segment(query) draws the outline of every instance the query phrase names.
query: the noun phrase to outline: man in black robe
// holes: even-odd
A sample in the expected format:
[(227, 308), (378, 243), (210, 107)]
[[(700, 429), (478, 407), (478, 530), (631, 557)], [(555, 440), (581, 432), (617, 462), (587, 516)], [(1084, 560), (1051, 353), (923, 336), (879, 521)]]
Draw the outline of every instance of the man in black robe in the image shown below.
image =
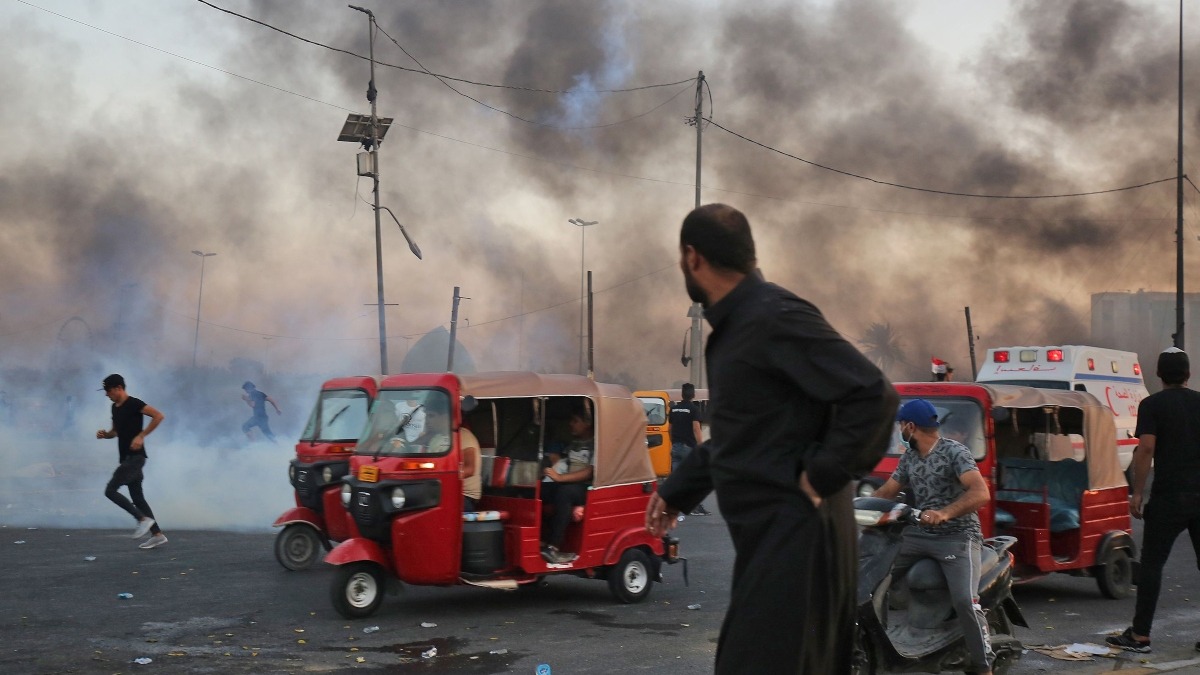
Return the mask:
[(799, 673), (829, 675), (849, 672), (852, 654), (857, 567), (856, 532), (851, 506), (852, 484), (875, 465), (886, 450), (899, 398), (880, 370), (834, 330), (814, 306), (782, 288), (764, 281), (758, 270), (750, 224), (741, 212), (720, 203), (695, 208), (684, 220), (680, 237), (681, 265), (689, 297), (703, 305), (712, 330), (706, 346), (711, 439), (692, 452), (652, 498), (645, 517), (648, 531), (660, 537), (714, 489), (736, 551), (730, 603), (721, 631), (716, 658), (716, 673)]

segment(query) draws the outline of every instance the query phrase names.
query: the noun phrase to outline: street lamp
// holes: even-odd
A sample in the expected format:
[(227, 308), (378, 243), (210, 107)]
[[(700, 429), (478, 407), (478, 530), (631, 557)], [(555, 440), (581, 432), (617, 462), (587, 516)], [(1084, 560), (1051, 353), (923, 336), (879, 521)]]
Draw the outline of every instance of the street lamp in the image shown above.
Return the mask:
[(378, 149), (393, 120), (392, 118), (378, 118), (376, 108), (377, 90), (375, 86), (374, 36), (378, 28), (374, 14), (368, 9), (351, 5), (348, 7), (368, 15), (370, 66), (370, 77), (366, 96), (371, 105), (371, 115), (350, 113), (338, 138), (342, 142), (354, 142), (362, 145), (365, 151), (357, 154), (358, 176), (371, 176), (373, 181), (377, 286), (377, 309), (379, 332), (380, 371), (383, 375), (388, 373), (382, 254), (380, 212), (385, 209), (397, 223), (411, 250), (418, 259), (422, 258), (421, 251), (389, 208), (380, 205), (379, 186), (379, 164)]
[(586, 227), (590, 226), (597, 225), (599, 221), (585, 221), (579, 218), (572, 218), (568, 222), (580, 228), (581, 236), (581, 279), (579, 329), (579, 370), (580, 374), (584, 374), (583, 356), (584, 346), (584, 312), (586, 301), (585, 278), (585, 239)]
[(196, 368), (196, 361), (198, 342), (198, 336), (200, 321), (201, 306), (203, 289), (205, 258), (217, 255), (215, 252), (206, 253), (199, 250), (193, 250), (190, 252), (201, 258), (201, 272), (197, 311), (195, 335), (194, 341), (192, 367)]

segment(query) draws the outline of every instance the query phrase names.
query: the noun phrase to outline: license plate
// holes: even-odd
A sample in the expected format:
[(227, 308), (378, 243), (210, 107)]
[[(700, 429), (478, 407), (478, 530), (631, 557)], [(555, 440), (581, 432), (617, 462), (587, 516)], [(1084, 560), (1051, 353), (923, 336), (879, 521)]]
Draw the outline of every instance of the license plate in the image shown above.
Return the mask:
[(379, 467), (372, 465), (359, 467), (358, 476), (359, 480), (366, 482), (378, 482), (379, 478)]

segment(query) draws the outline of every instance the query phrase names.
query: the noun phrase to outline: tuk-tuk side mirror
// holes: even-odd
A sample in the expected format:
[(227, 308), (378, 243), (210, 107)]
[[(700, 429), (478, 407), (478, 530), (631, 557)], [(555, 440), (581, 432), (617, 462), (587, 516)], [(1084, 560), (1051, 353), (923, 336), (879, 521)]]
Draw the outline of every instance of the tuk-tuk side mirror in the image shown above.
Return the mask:
[(460, 403), (460, 408), (462, 412), (470, 412), (474, 410), (478, 407), (478, 400), (474, 397), (470, 395), (463, 397)]
[(993, 407), (991, 410), (992, 419), (998, 422), (1003, 422), (1007, 420), (1011, 417), (1011, 412), (1008, 408), (998, 407)]

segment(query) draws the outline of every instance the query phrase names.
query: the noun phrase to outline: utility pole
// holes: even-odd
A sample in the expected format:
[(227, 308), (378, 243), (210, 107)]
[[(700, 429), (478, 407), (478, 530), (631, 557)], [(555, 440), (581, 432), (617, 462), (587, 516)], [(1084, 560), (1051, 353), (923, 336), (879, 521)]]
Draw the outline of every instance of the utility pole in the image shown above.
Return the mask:
[[(691, 320), (691, 361), (690, 380), (696, 388), (703, 388), (704, 366), (704, 354), (702, 344), (703, 318), (703, 311), (700, 303), (693, 303), (687, 315)], [(703, 89), (705, 82), (704, 72), (699, 70), (695, 96), (695, 115), (693, 122), (696, 128), (696, 168), (695, 191), (695, 207), (698, 208), (701, 204), (702, 113)]]
[(1185, 349), (1184, 292), (1183, 242), (1183, 116), (1183, 0), (1180, 0), (1178, 74), (1178, 123), (1177, 170), (1177, 211), (1176, 248), (1177, 265), (1176, 274), (1177, 283), (1176, 300), (1176, 328), (1173, 343), (1176, 348)]
[(388, 374), (385, 309), (381, 243), (379, 159), (378, 155), (379, 137), (378, 129), (379, 121), (376, 108), (377, 102), (377, 90), (374, 83), (375, 65), (373, 54), (375, 19), (373, 12), (365, 8), (349, 5), (352, 9), (365, 13), (368, 17), (369, 48), (370, 60), (370, 79), (366, 97), (371, 105), (370, 145), (371, 167), (373, 182), (375, 229), (377, 284), (380, 367), (381, 374)]
[(588, 357), (587, 374), (588, 378), (593, 380), (595, 379), (594, 370), (593, 315), (593, 296), (592, 273), (589, 269), (587, 272), (587, 301), (588, 321), (587, 344)]
[(585, 274), (586, 228), (598, 224), (598, 221), (586, 221), (581, 218), (572, 218), (567, 221), (580, 228), (581, 236), (581, 281), (579, 323), (579, 359), (578, 370), (580, 374), (585, 374), (584, 367), (584, 322), (585, 304), (587, 300), (585, 293)]
[(975, 336), (973, 330), (970, 310), (969, 306), (964, 307), (968, 337), (970, 358), (971, 362), (971, 372), (972, 374), (971, 381), (975, 381), (977, 371), (975, 345)]
[(465, 299), (469, 300), (471, 298), (460, 296), (460, 286), (455, 286), (453, 295), (451, 324), (449, 340), (447, 367), (447, 372), (453, 372), (454, 357), (457, 335), (457, 327), (458, 313), (460, 301)]
[(198, 299), (197, 314), (194, 341), (192, 367), (194, 369), (197, 363), (198, 335), (199, 330), (203, 287), (204, 275), (204, 263), (206, 258), (217, 255), (215, 252), (203, 252), (199, 250), (193, 250), (192, 253), (200, 257), (202, 261)]

